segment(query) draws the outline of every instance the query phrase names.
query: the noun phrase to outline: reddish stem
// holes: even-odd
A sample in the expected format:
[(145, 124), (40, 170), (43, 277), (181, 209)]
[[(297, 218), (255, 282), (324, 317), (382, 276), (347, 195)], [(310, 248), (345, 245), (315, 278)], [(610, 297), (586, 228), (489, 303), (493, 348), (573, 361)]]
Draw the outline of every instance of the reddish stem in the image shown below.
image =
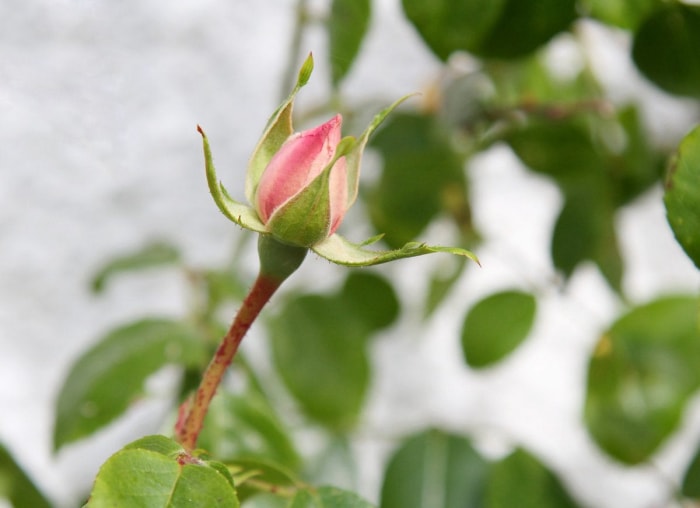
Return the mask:
[(191, 401), (186, 401), (180, 409), (187, 415), (183, 418), (179, 418), (175, 430), (176, 438), (187, 451), (192, 451), (196, 446), (197, 440), (211, 401), (244, 336), (264, 306), (283, 282), (277, 278), (259, 275), (249, 293), (243, 302), (228, 332), (225, 336), (203, 375), (200, 385)]

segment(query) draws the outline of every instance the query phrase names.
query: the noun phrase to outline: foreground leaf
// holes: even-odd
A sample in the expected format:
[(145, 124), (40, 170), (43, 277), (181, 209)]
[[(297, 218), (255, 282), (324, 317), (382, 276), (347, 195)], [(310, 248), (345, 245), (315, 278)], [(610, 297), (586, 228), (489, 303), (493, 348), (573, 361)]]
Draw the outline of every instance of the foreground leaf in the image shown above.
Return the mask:
[(490, 296), (475, 304), (466, 317), (462, 331), (462, 347), (466, 362), (473, 367), (486, 367), (502, 359), (515, 349), (528, 336), (535, 318), (536, 304), (535, 296), (519, 291), (504, 291)]
[(4, 446), (0, 445), (0, 499), (6, 499), (16, 507), (49, 508), (51, 505), (30, 478), (16, 462), (10, 453)]
[(700, 333), (698, 329), (698, 299), (689, 297), (667, 297), (633, 309), (616, 321), (600, 339), (589, 364), (585, 410), (585, 422), (591, 435), (604, 451), (624, 463), (635, 464), (646, 460), (677, 427), (689, 398), (700, 385)]
[(128, 446), (111, 456), (103, 465), (97, 475), (87, 508), (107, 508), (118, 507), (141, 508), (170, 508), (205, 507), (238, 508), (239, 504), (230, 474), (221, 464), (194, 459), (187, 456), (182, 448), (175, 442), (163, 436), (148, 436)]
[(667, 218), (677, 240), (695, 265), (700, 269), (700, 127), (696, 127), (682, 142), (675, 160), (669, 171), (664, 199), (667, 213)]
[(488, 472), (488, 464), (473, 448), (465, 438), (436, 431), (427, 431), (407, 440), (391, 458), (386, 470), (381, 492), (381, 508), (421, 508), (430, 507), (453, 508), (483, 508), (484, 483)]
[(167, 364), (177, 364), (187, 366), (199, 366), (206, 362), (207, 351), (197, 332), (186, 324), (165, 319), (147, 319), (114, 330), (81, 356), (73, 366), (59, 393), (54, 431), (54, 444), (55, 450), (68, 443), (87, 436), (114, 420), (143, 395), (145, 379)]

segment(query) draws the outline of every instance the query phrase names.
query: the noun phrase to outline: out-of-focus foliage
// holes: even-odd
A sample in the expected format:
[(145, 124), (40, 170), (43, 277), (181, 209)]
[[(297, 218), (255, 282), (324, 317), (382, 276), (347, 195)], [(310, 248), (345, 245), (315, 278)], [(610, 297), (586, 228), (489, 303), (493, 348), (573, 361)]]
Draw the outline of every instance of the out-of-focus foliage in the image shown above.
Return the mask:
[(466, 362), (473, 367), (486, 367), (501, 360), (516, 348), (529, 334), (535, 318), (536, 308), (536, 300), (534, 296), (520, 291), (506, 291), (491, 295), (477, 303), (466, 315), (462, 332), (462, 348)]
[(632, 54), (636, 65), (647, 77), (657, 85), (670, 93), (700, 98), (700, 6), (686, 5), (680, 2), (668, 2), (649, 14), (636, 32)]
[(567, 493), (558, 478), (533, 456), (524, 450), (518, 448), (502, 459), (492, 462), (482, 457), (466, 438), (433, 430), (409, 437), (389, 460), (382, 488), (380, 507), (385, 508), (420, 508), (436, 506), (448, 508), (505, 508), (515, 506), (526, 508), (574, 508), (578, 506)]
[(661, 299), (633, 309), (618, 320), (601, 336), (589, 364), (585, 419), (592, 436), (605, 451), (622, 462), (633, 464), (645, 461), (678, 426), (687, 401), (700, 385), (700, 371), (696, 367), (700, 361), (700, 331), (698, 327), (698, 298), (676, 297)]
[[(497, 145), (508, 148), (528, 170), (554, 184), (562, 200), (549, 237), (550, 257), (564, 288), (583, 265), (594, 266), (605, 279), (623, 307), (590, 354), (583, 411), (587, 430), (602, 451), (625, 465), (649, 461), (680, 425), (687, 404), (700, 385), (700, 345), (697, 296), (659, 297), (643, 305), (632, 304), (624, 291), (625, 263), (619, 240), (619, 213), (652, 188), (665, 184), (665, 202), (670, 226), (686, 254), (700, 267), (700, 153), (697, 128), (684, 139), (675, 157), (649, 139), (638, 104), (613, 105), (588, 62), (566, 77), (553, 72), (546, 58), (550, 41), (562, 36), (580, 46), (578, 24), (593, 21), (630, 32), (630, 61), (652, 84), (672, 95), (700, 98), (700, 8), (673, 0), (402, 0), (403, 14), (441, 66), (439, 79), (413, 105), (391, 115), (370, 142), (380, 162), (377, 177), (364, 181), (359, 198), (373, 229), (390, 248), (439, 232), (452, 237), (445, 242), (476, 249), (484, 239), (474, 221), (470, 165), (476, 156)], [(179, 444), (164, 437), (149, 437), (127, 446), (109, 459), (98, 475), (89, 506), (137, 502), (120, 496), (119, 488), (126, 481), (154, 496), (138, 506), (160, 507), (167, 496), (188, 497), (210, 506), (267, 506), (293, 508), (367, 508), (372, 505), (350, 492), (312, 485), (325, 484), (325, 460), (341, 442), (347, 468), (352, 468), (352, 440), (361, 433), (365, 406), (375, 380), (374, 337), (383, 332), (420, 333), (397, 324), (410, 319), (399, 282), (380, 271), (346, 271), (344, 279), (331, 289), (288, 290), (257, 325), (267, 337), (270, 354), (263, 368), (239, 354), (231, 370), (236, 374), (215, 399), (199, 444), (208, 451), (197, 464), (178, 464)], [(108, 280), (130, 271), (167, 265), (183, 271), (191, 285), (193, 307), (186, 318), (162, 320), (148, 317), (110, 332), (75, 363), (59, 394), (53, 444), (57, 449), (106, 427), (142, 397), (149, 377), (167, 364), (183, 373), (176, 388), (180, 402), (198, 382), (199, 372), (228, 323), (222, 312), (240, 303), (252, 276), (240, 269), (238, 251), (228, 267), (202, 269), (185, 266), (180, 253), (163, 243), (107, 261), (92, 283), (97, 292), (108, 290)], [(429, 429), (391, 437), (395, 447), (387, 460), (380, 496), (381, 508), (574, 507), (578, 504), (550, 468), (520, 446), (501, 460), (484, 459), (467, 436)], [(498, 366), (532, 336), (540, 292), (532, 289), (481, 294), (456, 317), (464, 326), (452, 339), (476, 377), (481, 367)], [(342, 107), (348, 118), (367, 116), (367, 110), (344, 103), (343, 88), (363, 50), (374, 4), (367, 0), (332, 0), (324, 27), (328, 30), (331, 98), (313, 114)], [(453, 294), (469, 270), (489, 270), (449, 260), (435, 271), (414, 273), (418, 287), (426, 287), (421, 318), (430, 319)], [(683, 473), (681, 497), (700, 497), (698, 453)], [(0, 485), (32, 486), (11, 459), (7, 459)], [(309, 433), (320, 438), (322, 450), (311, 458), (302, 448)], [(17, 506), (27, 499), (18, 487), (2, 491)], [(451, 64), (456, 53), (468, 53), (469, 71)], [(538, 289), (553, 283), (533, 272), (528, 277)], [(311, 24), (312, 15), (298, 17)]]
[(23, 506), (41, 508), (50, 508), (51, 504), (34, 484), (32, 480), (15, 460), (9, 451), (2, 445), (0, 445), (0, 499), (4, 499), (10, 502), (14, 506), (20, 507)]

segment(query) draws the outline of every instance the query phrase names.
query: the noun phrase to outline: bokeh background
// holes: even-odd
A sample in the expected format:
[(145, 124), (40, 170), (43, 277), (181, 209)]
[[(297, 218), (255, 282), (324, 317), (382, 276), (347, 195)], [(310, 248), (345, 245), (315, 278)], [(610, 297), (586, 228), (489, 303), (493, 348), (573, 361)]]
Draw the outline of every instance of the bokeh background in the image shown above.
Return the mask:
[[(51, 438), (55, 399), (72, 361), (107, 329), (145, 314), (180, 315), (188, 306), (183, 275), (166, 270), (123, 276), (97, 297), (89, 289), (91, 277), (111, 257), (160, 238), (176, 244), (193, 266), (225, 262), (240, 231), (218, 213), (207, 192), (196, 124), (206, 127), (221, 177), (241, 200), (245, 164), (267, 117), (284, 94), (283, 77), (311, 50), (317, 62), (314, 77), (299, 99), (299, 109), (312, 107), (330, 95), (328, 75), (332, 59), (323, 27), (307, 29), (301, 43), (302, 55), (289, 55), (297, 13), (294, 0), (204, 0), (162, 1), (0, 1), (0, 440), (59, 506), (74, 506), (102, 462), (125, 441), (158, 430), (164, 406), (156, 400), (135, 408), (125, 420), (92, 439), (52, 453)], [(365, 418), (367, 428), (405, 432), (431, 425), (472, 434), (485, 451), (497, 455), (521, 441), (541, 456), (588, 506), (652, 508), (665, 499), (669, 488), (662, 476), (679, 476), (700, 437), (700, 399), (693, 402), (679, 434), (664, 446), (654, 465), (622, 469), (596, 449), (580, 422), (587, 354), (621, 305), (592, 265), (578, 270), (563, 293), (543, 298), (535, 337), (501, 367), (477, 374), (465, 369), (455, 340), (465, 306), (498, 287), (525, 286), (533, 279), (556, 277), (549, 258), (549, 236), (561, 199), (554, 185), (526, 171), (509, 150), (498, 145), (469, 163), (474, 221), (488, 240), (477, 250), (483, 266), (462, 279), (448, 302), (425, 324), (409, 320), (390, 331), (373, 347), (373, 362), (382, 367), (372, 386)], [(629, 61), (629, 35), (587, 21), (577, 26), (578, 47), (567, 34), (556, 38), (547, 52), (552, 68), (567, 74), (588, 59), (614, 102), (639, 101), (647, 128), (658, 143), (676, 143), (697, 117), (697, 104), (669, 97), (645, 82)], [(443, 68), (403, 15), (399, 0), (375, 0), (369, 32), (342, 89), (347, 101), (388, 103), (404, 94), (428, 89)], [(675, 242), (665, 220), (660, 188), (654, 188), (621, 212), (617, 224), (628, 269), (623, 283), (630, 300), (641, 302), (660, 293), (697, 292), (699, 275)], [(407, 309), (418, 304), (425, 287), (417, 276), (451, 260), (440, 256), (400, 262), (379, 270), (397, 282)], [(369, 438), (356, 446), (362, 465), (356, 487), (370, 500), (376, 500), (388, 446)], [(343, 269), (310, 257), (292, 286), (323, 290), (339, 280)], [(256, 330), (244, 344), (253, 358), (264, 358)], [(445, 229), (437, 224), (423, 238), (440, 243)], [(256, 257), (251, 247), (240, 259), (254, 274)], [(345, 228), (348, 235), (364, 231), (359, 214)], [(328, 1), (309, 2), (319, 16), (328, 11)], [(363, 178), (372, 179), (373, 158), (369, 154)], [(413, 333), (428, 338), (420, 341), (402, 339)]]

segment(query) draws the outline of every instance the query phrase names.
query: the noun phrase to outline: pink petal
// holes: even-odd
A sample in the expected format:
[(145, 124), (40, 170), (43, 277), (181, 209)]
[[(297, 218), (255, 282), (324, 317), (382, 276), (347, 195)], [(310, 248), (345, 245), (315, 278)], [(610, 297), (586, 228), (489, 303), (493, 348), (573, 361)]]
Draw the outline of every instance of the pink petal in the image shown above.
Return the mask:
[[(256, 205), (262, 221), (266, 223), (274, 212), (278, 208), (308, 185), (325, 167), (333, 158), (335, 149), (341, 138), (341, 130), (342, 118), (339, 114), (327, 122), (309, 130), (294, 134), (288, 138), (277, 153), (272, 157), (259, 182), (256, 198)], [(338, 188), (339, 184), (331, 185)], [(331, 176), (333, 182), (333, 177), (334, 169)]]

